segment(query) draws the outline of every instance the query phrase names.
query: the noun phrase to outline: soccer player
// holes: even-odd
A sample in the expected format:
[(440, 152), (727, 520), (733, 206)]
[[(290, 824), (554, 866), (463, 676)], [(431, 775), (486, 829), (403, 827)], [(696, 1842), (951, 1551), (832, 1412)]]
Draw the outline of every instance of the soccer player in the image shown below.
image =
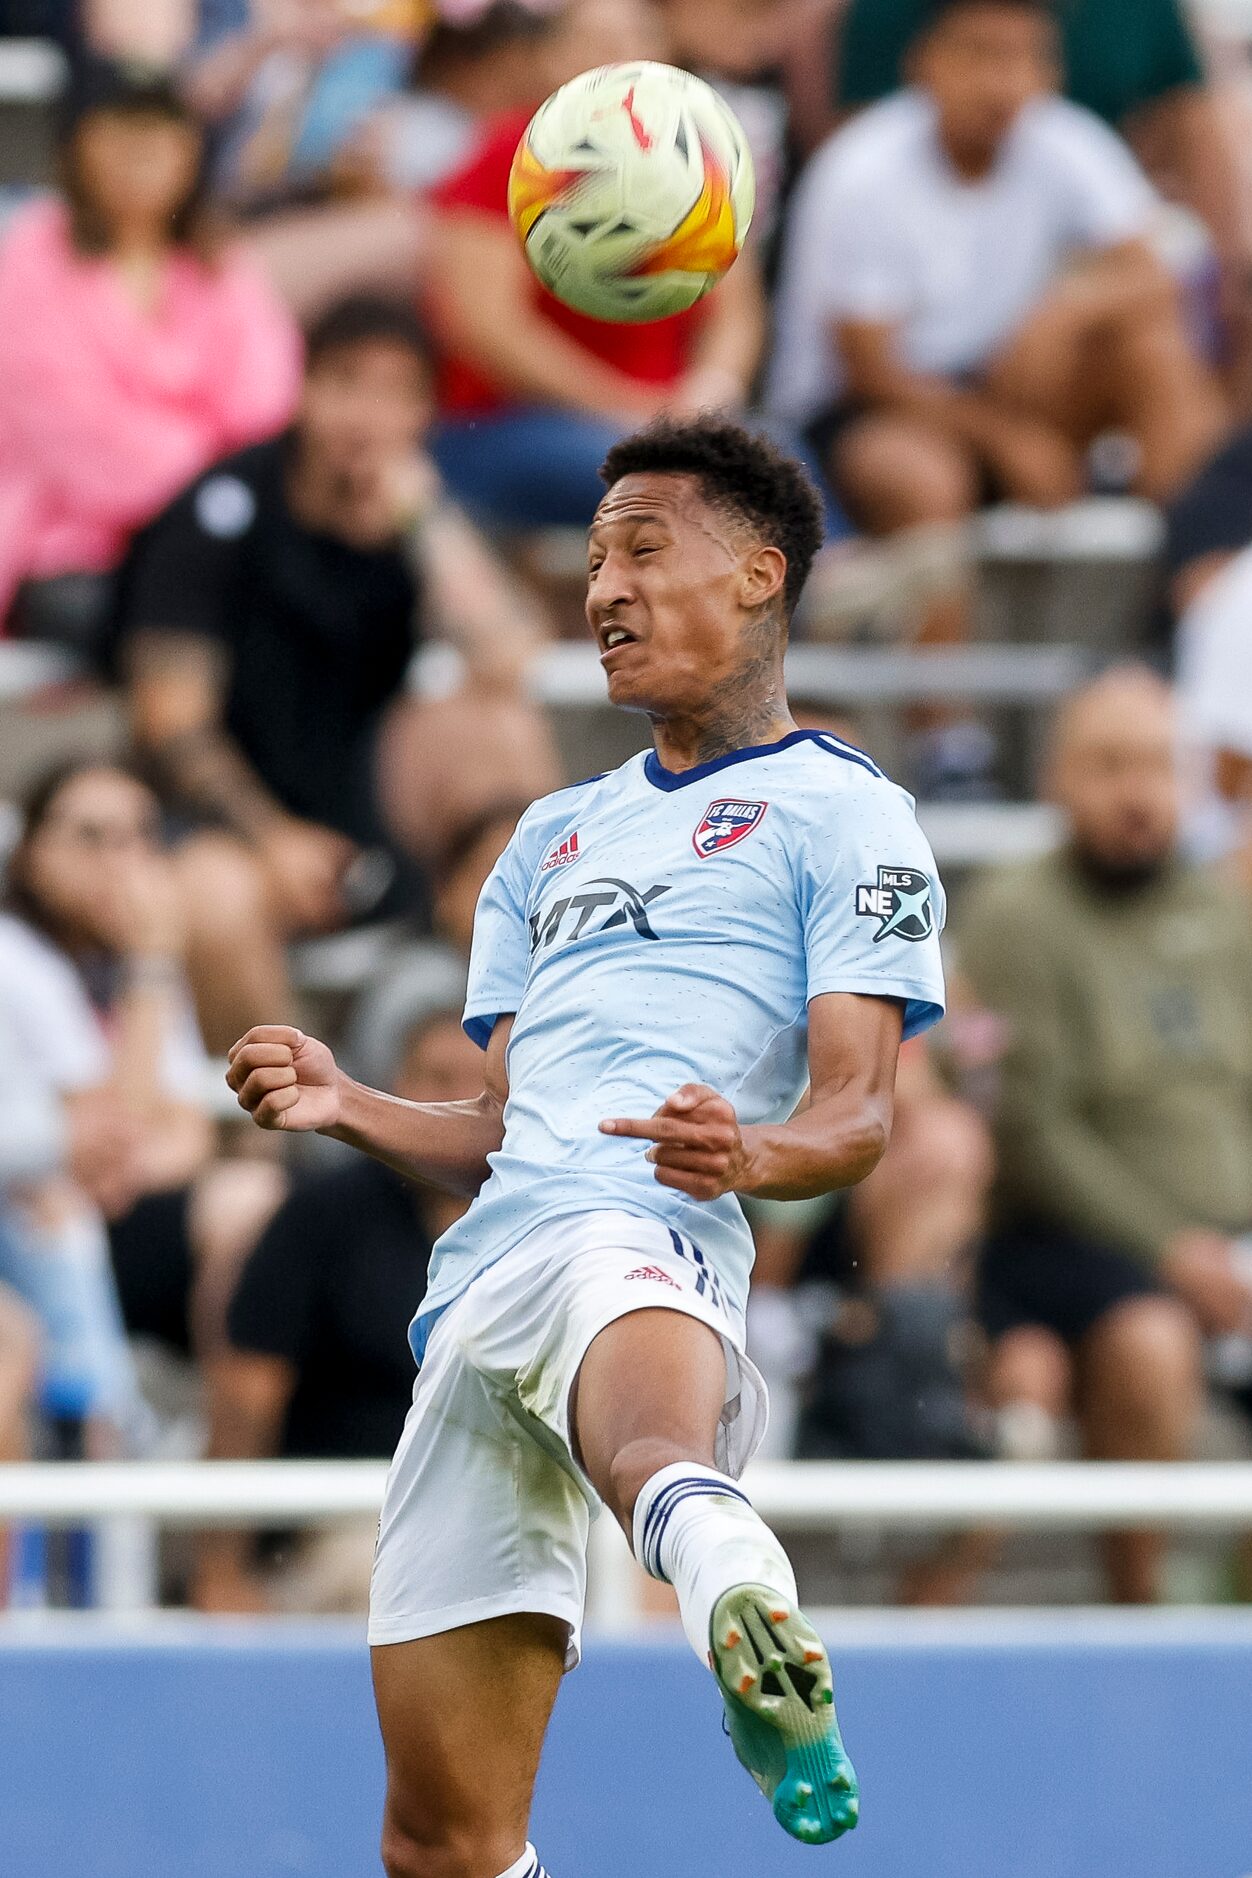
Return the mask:
[(229, 1082), (262, 1127), (326, 1132), (420, 1179), (477, 1196), (434, 1251), (429, 1290), (409, 1334), (421, 1372), (386, 1492), (371, 1594), (370, 1640), (388, 1771), (383, 1863), (393, 1878), (542, 1878), (526, 1832), (540, 1746), (562, 1672), (578, 1662), (589, 1517), (603, 1501), (623, 1526), (644, 1569), (675, 1587), (688, 1640), (719, 1683), (734, 1749), (794, 1838), (826, 1843), (856, 1824), (858, 1789), (836, 1725), (828, 1654), (798, 1608), (791, 1564), (736, 1482), (764, 1432), (764, 1387), (743, 1346), (752, 1242), (736, 1196), (807, 1197), (856, 1183), (875, 1166), (888, 1140), (898, 1045), (942, 1015), (941, 888), (907, 796), (839, 738), (796, 728), (784, 700), (783, 661), (789, 617), (821, 538), (819, 501), (800, 467), (732, 423), (660, 421), (611, 450), (590, 538), (587, 614), (614, 703), (650, 717), (655, 749), (532, 806), (485, 886), (478, 909), (464, 1026), (486, 1053), (483, 1096), (472, 1102), (415, 1106), (363, 1088), (340, 1072), (326, 1046), (286, 1026), (257, 1027), (233, 1048)]

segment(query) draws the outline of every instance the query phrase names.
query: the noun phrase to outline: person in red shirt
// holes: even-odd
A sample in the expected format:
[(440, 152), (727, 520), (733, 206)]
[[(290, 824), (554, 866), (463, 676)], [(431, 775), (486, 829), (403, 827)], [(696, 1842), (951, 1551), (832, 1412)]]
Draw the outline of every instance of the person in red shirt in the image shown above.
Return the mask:
[[(597, 469), (612, 441), (662, 409), (741, 408), (745, 404), (765, 333), (760, 282), (751, 256), (744, 256), (708, 298), (683, 315), (644, 325), (619, 325), (592, 319), (568, 309), (545, 291), (531, 273), (506, 214), (506, 188), (514, 152), (532, 112), (527, 108), (490, 121), (466, 164), (433, 192), (436, 221), (428, 314), (442, 353), (438, 387), (439, 424), (431, 448), (445, 480), (458, 499), (490, 523), (508, 528), (587, 524), (602, 494)], [(552, 32), (535, 51), (536, 82), (545, 90), (606, 59), (664, 55), (644, 21), (619, 44), (604, 45), (595, 0), (578, 0), (553, 18)]]

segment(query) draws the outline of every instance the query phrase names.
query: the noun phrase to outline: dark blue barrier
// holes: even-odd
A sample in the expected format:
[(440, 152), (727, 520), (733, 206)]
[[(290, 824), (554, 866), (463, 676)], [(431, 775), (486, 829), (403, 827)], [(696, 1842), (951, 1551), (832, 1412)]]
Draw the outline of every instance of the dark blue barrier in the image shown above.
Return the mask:
[[(849, 1878), (1252, 1878), (1252, 1614), (1086, 1616), (1074, 1612), (1044, 1619), (895, 1616), (833, 1621), (840, 1709), (864, 1785), (863, 1825), (851, 1841), (816, 1852), (787, 1842), (730, 1754), (709, 1680), (680, 1643), (596, 1644), (563, 1690), (542, 1773), (533, 1836), (556, 1878), (767, 1878), (828, 1871)], [(360, 1633), (342, 1625), (224, 1624), (177, 1619), (128, 1633), (91, 1619), (58, 1621), (46, 1634), (0, 1625), (0, 1873), (20, 1878), (376, 1878), (381, 1765)]]

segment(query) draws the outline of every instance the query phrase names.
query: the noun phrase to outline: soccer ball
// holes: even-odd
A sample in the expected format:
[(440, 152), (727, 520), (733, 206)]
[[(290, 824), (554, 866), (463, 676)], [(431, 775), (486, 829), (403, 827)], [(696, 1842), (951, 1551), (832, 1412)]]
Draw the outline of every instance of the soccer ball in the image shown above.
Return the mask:
[(582, 74), (553, 93), (533, 116), (514, 157), (508, 188), (508, 211), (532, 269), (547, 289), (568, 306), (606, 321), (646, 323), (684, 310), (709, 291), (734, 263), (749, 228), (755, 199), (754, 171), (744, 134), (731, 110), (710, 86), (685, 71), (660, 63), (636, 62), (597, 68)]

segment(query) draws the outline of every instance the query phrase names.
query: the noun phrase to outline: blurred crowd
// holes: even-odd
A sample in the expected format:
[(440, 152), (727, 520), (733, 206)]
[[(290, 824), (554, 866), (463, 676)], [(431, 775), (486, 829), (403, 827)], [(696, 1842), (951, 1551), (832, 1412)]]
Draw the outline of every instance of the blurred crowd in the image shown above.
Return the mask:
[[(902, 1057), (894, 1140), (876, 1173), (846, 1198), (752, 1210), (759, 1255), (749, 1334), (776, 1397), (774, 1453), (843, 1458), (1178, 1458), (1252, 1440), (1252, 63), (1179, 0), (77, 0), (27, 0), (0, 10), (0, 31), (56, 39), (66, 54), (52, 165), (0, 183), (0, 645), (52, 647), (74, 676), (24, 704), (21, 756), (0, 754), (0, 795), (11, 803), (0, 905), (0, 1454), (384, 1457), (399, 1435), (413, 1380), (405, 1333), (432, 1244), (460, 1207), (319, 1141), (296, 1153), (230, 1118), (219, 1059), (252, 1022), (307, 1021), (368, 1079), (423, 1101), (477, 1094), (480, 1056), (457, 1022), (476, 895), (527, 803), (566, 780), (569, 754), (531, 681), (546, 648), (579, 632), (578, 569), (606, 448), (659, 410), (726, 409), (790, 442), (824, 487), (830, 534), (799, 617), (814, 642), (843, 632), (847, 584), (884, 568), (910, 602), (889, 630), (924, 653), (977, 635), (973, 520), (995, 503), (1061, 511), (1093, 495), (1135, 497), (1162, 515), (1158, 595), (1119, 654), (1056, 708), (1031, 785), (1057, 811), (1057, 846), (952, 880), (949, 1020)], [(607, 326), (559, 306), (531, 278), (504, 210), (509, 162), (529, 114), (552, 88), (590, 65), (663, 58), (707, 77), (740, 115), (756, 159), (759, 215), (742, 261), (691, 313), (648, 326)], [(354, 1608), (363, 1597), (372, 1534), (339, 1530), (309, 1538), (216, 1532), (166, 1565), (164, 1594), (211, 1609)], [(948, 699), (904, 712), (902, 777), (924, 803), (995, 804), (1005, 754), (976, 708)], [(898, 1594), (932, 1602), (976, 1597), (999, 1543), (979, 1533), (909, 1564)], [(1147, 1602), (1168, 1591), (1162, 1539), (1122, 1532), (1104, 1542), (1107, 1594)], [(26, 1533), (0, 1534), (0, 1605), (52, 1596)], [(311, 989), (299, 959), (334, 936), (371, 945), (368, 968)], [(53, 731), (68, 702), (98, 727), (71, 749)], [(1252, 1598), (1252, 1548), (1229, 1583)]]

